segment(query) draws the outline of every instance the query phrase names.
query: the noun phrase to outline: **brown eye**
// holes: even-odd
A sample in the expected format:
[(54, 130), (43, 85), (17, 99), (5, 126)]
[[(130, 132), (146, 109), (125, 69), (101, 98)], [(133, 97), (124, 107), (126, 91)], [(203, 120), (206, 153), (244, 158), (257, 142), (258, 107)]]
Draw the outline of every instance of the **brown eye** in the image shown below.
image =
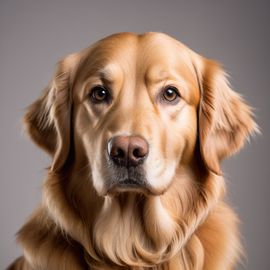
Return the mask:
[(96, 86), (91, 90), (90, 97), (92, 102), (97, 103), (109, 102), (110, 98), (111, 97), (109, 92), (105, 87), (101, 86)]
[(163, 91), (163, 97), (166, 101), (171, 102), (175, 101), (176, 100), (180, 97), (180, 95), (177, 89), (178, 88), (176, 88), (172, 86), (170, 86), (166, 87)]

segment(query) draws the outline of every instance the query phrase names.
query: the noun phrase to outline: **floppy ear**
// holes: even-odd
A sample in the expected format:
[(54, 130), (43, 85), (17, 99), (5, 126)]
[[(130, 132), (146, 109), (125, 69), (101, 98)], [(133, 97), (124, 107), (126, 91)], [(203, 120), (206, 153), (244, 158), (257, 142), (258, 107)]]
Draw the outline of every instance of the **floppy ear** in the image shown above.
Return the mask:
[(57, 172), (63, 167), (68, 156), (70, 147), (70, 130), (72, 98), (71, 99), (72, 76), (74, 73), (75, 67), (78, 61), (76, 54), (73, 54), (58, 63), (57, 69), (52, 80), (45, 90), (43, 94), (39, 99), (29, 106), (24, 117), (24, 123), (29, 134), (33, 141), (46, 151), (53, 156), (53, 162), (51, 168), (52, 171)]
[(210, 60), (204, 60), (203, 69), (199, 79), (200, 80), (201, 96), (199, 111), (199, 134), (200, 150), (202, 158), (207, 168), (214, 173), (219, 175), (221, 174), (220, 161), (224, 158), (233, 154), (241, 148), (248, 137), (250, 135), (254, 132), (258, 131), (257, 126), (253, 119), (253, 115), (251, 107), (247, 105), (240, 95), (233, 91), (230, 87), (225, 73), (218, 64)]

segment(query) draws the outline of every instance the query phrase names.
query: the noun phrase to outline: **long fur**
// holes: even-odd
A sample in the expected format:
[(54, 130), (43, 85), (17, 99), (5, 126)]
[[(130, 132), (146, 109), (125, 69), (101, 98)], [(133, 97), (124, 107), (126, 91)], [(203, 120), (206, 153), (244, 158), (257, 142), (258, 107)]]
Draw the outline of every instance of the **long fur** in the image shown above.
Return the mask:
[[(33, 140), (50, 154), (53, 160), (43, 187), (43, 198), (41, 204), (18, 233), (17, 239), (24, 251), (24, 255), (13, 263), (8, 269), (34, 270), (57, 269), (112, 269), (201, 270), (232, 269), (240, 259), (242, 252), (238, 229), (238, 218), (231, 208), (224, 202), (225, 184), (220, 167), (221, 160), (239, 150), (248, 136), (257, 130), (250, 107), (244, 103), (243, 99), (230, 88), (224, 72), (215, 62), (205, 59), (191, 51), (183, 45), (164, 34), (150, 33), (139, 36), (127, 33), (112, 36), (79, 53), (69, 56), (59, 63), (55, 76), (40, 99), (30, 106), (25, 117), (27, 130)], [(100, 153), (88, 153), (84, 137), (79, 135), (83, 131), (91, 134), (91, 138), (100, 139), (85, 126), (86, 111), (80, 111), (72, 92), (88, 62), (94, 63), (94, 69), (98, 64), (98, 59), (112, 54), (114, 46), (125, 44), (127, 39), (142, 39), (149, 43), (151, 39), (163, 40), (174, 43), (177, 49), (182, 51), (193, 71), (192, 75), (199, 91), (199, 101), (195, 107), (196, 115), (194, 126), (187, 131), (187, 146), (175, 155), (177, 167), (171, 179), (165, 189), (156, 196), (130, 192), (120, 193), (113, 196), (104, 196), (99, 193), (92, 166), (88, 161), (94, 155), (97, 160)], [(178, 149), (176, 140), (170, 143), (170, 150)], [(142, 121), (143, 113), (136, 116)], [(114, 122), (116, 130), (119, 124), (119, 123)], [(170, 136), (163, 132), (161, 136)], [(186, 153), (182, 159), (181, 152)], [(156, 125), (154, 120), (151, 125)]]

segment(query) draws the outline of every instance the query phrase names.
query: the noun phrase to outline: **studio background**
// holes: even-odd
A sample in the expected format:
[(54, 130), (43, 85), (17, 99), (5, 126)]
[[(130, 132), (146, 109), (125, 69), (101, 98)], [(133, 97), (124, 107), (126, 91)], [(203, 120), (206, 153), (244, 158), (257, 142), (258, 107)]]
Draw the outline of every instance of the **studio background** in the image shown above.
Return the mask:
[(175, 37), (200, 54), (220, 61), (231, 77), (230, 81), (232, 85), (255, 109), (256, 118), (262, 133), (251, 140), (241, 152), (222, 164), (226, 179), (229, 200), (240, 216), (242, 236), (247, 258), (237, 269), (255, 269), (266, 270), (270, 269), (270, 239), (269, 235), (270, 221), (270, 201), (269, 197), (270, 183), (269, 141), (270, 125), (269, 117), (270, 113), (270, 72), (269, 68), (270, 58), (270, 30), (269, 1), (176, 1), (148, 0), (140, 1), (110, 0), (88, 1), (84, 0), (60, 1), (1, 0), (0, 5), (0, 212), (0, 269), (3, 269), (22, 252), (15, 242), (15, 234), (40, 202), (42, 182), (45, 176), (45, 169), (50, 163), (49, 157), (23, 135), (21, 121), (25, 108), (37, 98), (52, 76), (56, 62), (67, 54), (77, 51), (106, 36), (116, 32), (129, 31), (140, 33), (148, 31), (157, 31), (164, 32)]

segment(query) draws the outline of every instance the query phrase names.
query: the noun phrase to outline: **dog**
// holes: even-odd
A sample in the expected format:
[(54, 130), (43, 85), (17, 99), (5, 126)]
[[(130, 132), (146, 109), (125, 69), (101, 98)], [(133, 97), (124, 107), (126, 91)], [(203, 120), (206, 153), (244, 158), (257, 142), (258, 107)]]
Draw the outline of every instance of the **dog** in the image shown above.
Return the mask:
[(201, 56), (167, 34), (150, 32), (139, 35), (132, 33), (121, 33), (112, 35), (77, 53), (71, 54), (59, 62), (54, 76), (42, 96), (29, 107), (24, 118), (26, 129), (33, 141), (52, 156), (52, 160), (43, 189), (42, 203), (17, 234), (17, 239), (23, 250), (23, 256), (17, 259), (8, 269), (36, 270), (55, 269), (112, 269), (227, 270), (235, 267), (242, 255), (237, 216), (224, 199), (225, 185), (220, 163), (223, 159), (237, 152), (257, 129), (252, 109), (230, 86), (225, 71), (217, 62)]

